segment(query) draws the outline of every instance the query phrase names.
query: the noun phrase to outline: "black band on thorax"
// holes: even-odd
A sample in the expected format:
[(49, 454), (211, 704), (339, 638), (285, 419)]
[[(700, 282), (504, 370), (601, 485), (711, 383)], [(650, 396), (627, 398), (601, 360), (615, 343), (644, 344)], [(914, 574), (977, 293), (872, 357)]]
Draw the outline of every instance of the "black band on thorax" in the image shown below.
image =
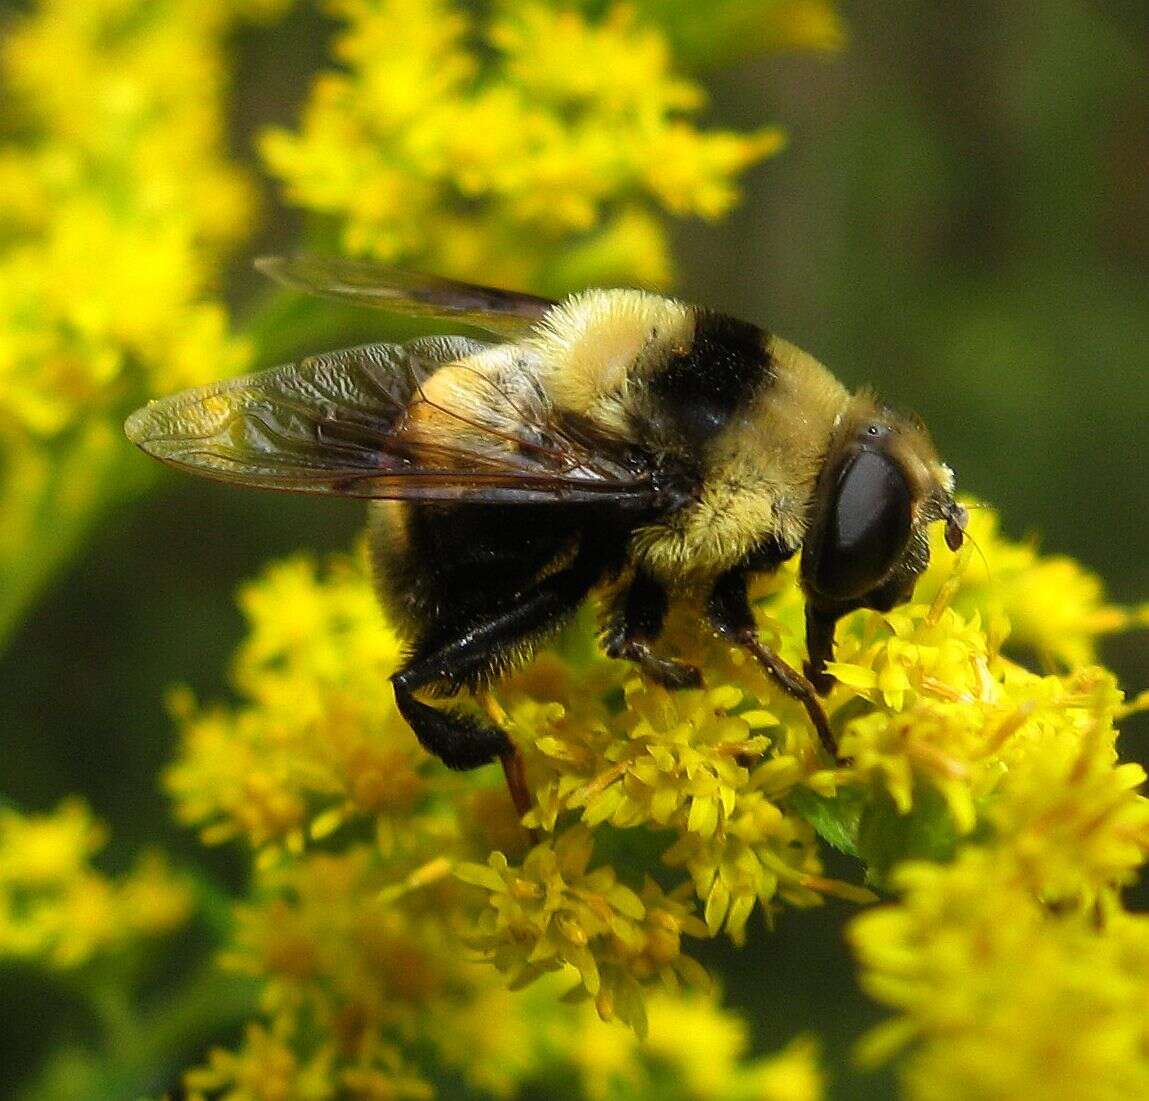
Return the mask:
[(774, 380), (774, 366), (766, 347), (767, 335), (756, 326), (709, 310), (698, 310), (693, 342), (687, 351), (672, 356), (653, 373), (649, 386), (660, 420), (670, 425), (693, 447), (700, 447), (723, 429), (731, 418), (747, 408), (759, 392)]

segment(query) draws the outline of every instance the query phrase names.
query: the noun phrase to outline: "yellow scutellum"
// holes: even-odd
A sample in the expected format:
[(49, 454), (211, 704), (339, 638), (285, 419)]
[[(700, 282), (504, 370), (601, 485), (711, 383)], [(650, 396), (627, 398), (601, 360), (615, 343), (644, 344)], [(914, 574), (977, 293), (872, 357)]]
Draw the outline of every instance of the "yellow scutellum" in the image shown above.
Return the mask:
[(677, 72), (664, 32), (629, 4), (609, 4), (598, 17), (538, 2), (496, 5), (490, 18), (475, 25), (460, 4), (439, 0), (330, 0), (328, 8), (346, 24), (333, 49), (345, 69), (323, 74), (314, 85), (298, 131), (275, 129), (264, 135), (261, 149), (271, 170), (283, 181), (290, 201), (336, 221), (347, 250), (492, 282), (552, 290), (593, 282), (631, 281), (664, 286), (671, 274), (660, 213), (719, 218), (736, 200), (735, 179), (743, 169), (778, 150), (782, 135), (773, 126), (748, 134), (700, 130), (690, 121), (705, 101), (700, 85)]
[(190, 914), (192, 902), (189, 886), (171, 871), (159, 853), (145, 853), (128, 873), (114, 879), (93, 868), (92, 859), (106, 843), (105, 831), (79, 800), (69, 800), (47, 815), (24, 815), (9, 809), (0, 810), (0, 956), (37, 961), (60, 971), (82, 966), (96, 955), (124, 948), (143, 937), (169, 932), (182, 924)]
[(969, 849), (948, 867), (916, 862), (906, 865), (894, 875), (902, 900), (856, 918), (850, 935), (864, 968), (861, 982), (871, 996), (897, 1010), (899, 1016), (868, 1034), (858, 1051), (863, 1063), (873, 1064), (901, 1051), (905, 1057), (902, 1080), (906, 1097), (945, 1101), (949, 1099), (1025, 1097), (1111, 1099), (1146, 1096), (1149, 1084), (1149, 920), (1106, 904), (1094, 910), (1065, 912), (1045, 905), (1034, 892), (1030, 869), (1010, 837), (995, 846)]

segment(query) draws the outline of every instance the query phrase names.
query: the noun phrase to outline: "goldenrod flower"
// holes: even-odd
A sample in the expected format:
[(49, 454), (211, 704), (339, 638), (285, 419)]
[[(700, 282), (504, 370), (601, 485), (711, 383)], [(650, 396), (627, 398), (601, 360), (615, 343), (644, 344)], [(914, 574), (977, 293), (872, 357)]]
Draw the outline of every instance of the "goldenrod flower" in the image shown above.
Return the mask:
[[(328, 872), (377, 882), (378, 903), (359, 904), (373, 925), (403, 940), (392, 906), (409, 891), (437, 891), (436, 948), (419, 952), (431, 991), (440, 981), (448, 943), (474, 946), (517, 986), (558, 971), (603, 1014), (643, 1028), (645, 991), (664, 982), (706, 983), (681, 938), (727, 935), (740, 944), (757, 905), (768, 920), (778, 905), (809, 906), (832, 894), (862, 904), (876, 897), (860, 883), (824, 876), (818, 835), (863, 858), (869, 878), (880, 885), (907, 856), (949, 857), (966, 838), (995, 838), (1034, 897), (1076, 913), (1113, 901), (1149, 851), (1149, 803), (1139, 793), (1141, 769), (1116, 763), (1114, 743), (1122, 699), (1108, 674), (1094, 667), (1042, 676), (1005, 657), (976, 614), (959, 613), (968, 562), (939, 556), (921, 588), (930, 599), (884, 615), (862, 611), (844, 621), (829, 707), (845, 760), (827, 762), (802, 710), (734, 651), (676, 628), (673, 639), (706, 669), (707, 687), (674, 693), (645, 683), (623, 664), (596, 655), (591, 620), (581, 619), (562, 644), (499, 686), (498, 699), (523, 752), (537, 805), (527, 820), (548, 835), (525, 856), (496, 776), (451, 774), (423, 755), (395, 711), (386, 675), (399, 658), (398, 642), (374, 603), (363, 551), (354, 559), (337, 559), (324, 575), (302, 558), (275, 567), (241, 596), (252, 630), (236, 665), (236, 681), (247, 701), (235, 711), (184, 709), (185, 750), (168, 777), (182, 814), (216, 840), (239, 833), (261, 849), (269, 875), (308, 875), (315, 890), (328, 857), (293, 863), (310, 846), (372, 831), (380, 865), (373, 870), (368, 850), (343, 850)], [(250, 911), (261, 938), (244, 943), (299, 977), (370, 974), (370, 966), (336, 964), (302, 944), (282, 900)], [(765, 585), (760, 601), (764, 629), (796, 654), (802, 602), (792, 569)], [(594, 856), (596, 838), (606, 828), (638, 838), (653, 864), (621, 870)], [(445, 888), (451, 873), (486, 893)], [(314, 911), (333, 921), (339, 905), (327, 899)], [(326, 939), (332, 947), (348, 940), (347, 925)], [(366, 1019), (387, 1019), (381, 1004)]]
[(284, 1020), (271, 1030), (255, 1024), (247, 1028), (242, 1046), (237, 1053), (215, 1048), (210, 1054), (208, 1066), (187, 1071), (185, 1082), (191, 1101), (202, 1101), (209, 1096), (221, 1097), (229, 1101), (329, 1101), (336, 1096), (330, 1076), (332, 1049), (330, 1044), (322, 1045), (307, 1057), (298, 1057), (291, 1044), (293, 1038)]
[(285, 184), (289, 200), (339, 222), (346, 249), (460, 275), (481, 274), (489, 282), (548, 288), (607, 281), (666, 282), (670, 271), (657, 211), (714, 218), (728, 210), (736, 196), (734, 180), (743, 169), (780, 148), (781, 133), (772, 126), (748, 135), (700, 131), (689, 121), (705, 100), (699, 84), (676, 72), (665, 34), (656, 19), (639, 19), (633, 6), (612, 2), (598, 17), (538, 2), (498, 6), (488, 21), (475, 26), (460, 5), (442, 0), (331, 0), (330, 9), (347, 24), (334, 47), (346, 70), (323, 74), (314, 86), (299, 133), (272, 129), (261, 143), (266, 161)]
[(221, 307), (207, 296), (221, 251), (248, 231), (252, 199), (247, 181), (222, 158), (223, 130), (220, 96), (224, 81), (218, 46), (232, 16), (227, 7), (195, 0), (170, 0), (163, 4), (54, 0), (14, 24), (2, 43), (0, 78), (20, 123), (21, 141), (9, 145), (0, 164), (0, 218), (5, 244), (0, 260), (0, 404), (37, 436), (53, 435), (82, 416), (138, 398), (141, 381), (152, 393), (207, 380), (239, 365), (245, 353), (226, 332)]
[[(254, 901), (241, 909), (235, 943), (222, 962), (230, 969), (262, 978), (264, 1023), (251, 1026), (237, 1051), (217, 1050), (185, 1079), (194, 1098), (421, 1098), (434, 1096), (428, 1080), (404, 1049), (434, 1050), (440, 1062), (457, 1068), (474, 1087), (511, 1097), (520, 1083), (543, 1069), (569, 1065), (584, 1083), (588, 1096), (606, 1098), (623, 1083), (651, 1095), (662, 1064), (677, 1068), (683, 1100), (776, 1097), (783, 1101), (815, 1101), (820, 1076), (809, 1043), (771, 1059), (746, 1062), (747, 1028), (709, 998), (655, 992), (651, 999), (651, 1044), (643, 1049), (632, 1032), (603, 1025), (590, 1006), (569, 1004), (580, 977), (570, 965), (526, 990), (509, 990), (492, 969), (476, 962), (463, 944), (479, 898), (459, 878), (485, 882), (492, 867), (456, 865), (441, 855), (418, 865), (418, 857), (434, 844), (451, 843), (415, 821), (404, 846), (381, 853), (377, 845), (353, 844), (337, 854), (315, 853), (259, 872)], [(609, 871), (576, 886), (582, 904), (603, 911), (591, 887), (604, 888), (623, 920), (641, 929), (637, 908), (656, 904), (655, 893), (644, 892), (643, 901), (610, 879)], [(645, 954), (651, 965), (671, 959), (678, 943), (667, 917), (671, 904), (648, 914)], [(684, 1024), (699, 1031), (697, 1043), (684, 1046), (678, 1041)], [(563, 841), (568, 865), (575, 837)], [(553, 917), (556, 927), (565, 924), (562, 905)]]
[[(999, 519), (992, 509), (971, 507), (968, 530), (972, 548), (953, 598), (954, 606), (967, 613), (977, 610), (991, 635), (1011, 649), (1035, 654), (1050, 671), (1089, 664), (1097, 658), (1097, 638), (1145, 622), (1146, 609), (1127, 609), (1107, 602), (1100, 578), (1079, 563), (1063, 555), (1041, 555), (1034, 537), (1017, 543), (1001, 535)], [(935, 553), (942, 553), (942, 533), (933, 533)], [(934, 593), (928, 583), (919, 592), (928, 601)], [(1001, 631), (1001, 622), (1008, 622), (1008, 632)]]
[(0, 955), (42, 961), (56, 969), (76, 968), (101, 952), (114, 951), (143, 936), (165, 932), (182, 925), (191, 911), (191, 895), (187, 884), (171, 872), (161, 855), (146, 852), (128, 874), (114, 880), (93, 868), (91, 859), (106, 844), (105, 832), (79, 800), (69, 800), (47, 815), (22, 815), (12, 810), (0, 810)]
[(647, 1021), (640, 985), (654, 979), (673, 984), (680, 978), (691, 984), (706, 983), (706, 974), (695, 961), (681, 953), (681, 935), (705, 936), (706, 928), (682, 901), (666, 895), (649, 879), (639, 894), (619, 881), (609, 865), (588, 872), (594, 841), (588, 829), (577, 828), (566, 831), (555, 843), (544, 842), (532, 849), (521, 866), (510, 866), (502, 853), (492, 854), (486, 865), (464, 864), (455, 869), (458, 877), (490, 892), (489, 904), (469, 942), (483, 951), (499, 970), (509, 974), (512, 986), (522, 986), (545, 973), (570, 965), (579, 975), (577, 991), (593, 999), (603, 1019), (619, 1018), (644, 1035)]
[(824, 1085), (816, 1044), (808, 1037), (799, 1038), (777, 1053), (748, 1061), (749, 1031), (746, 1021), (721, 1009), (714, 995), (694, 991), (673, 993), (655, 989), (648, 997), (649, 1032), (644, 1042), (637, 1042), (633, 1034), (602, 1022), (586, 1012), (571, 1020), (556, 1019), (551, 1028), (556, 1048), (579, 1069), (583, 1095), (591, 1101), (606, 1101), (619, 1096), (650, 1097), (696, 1101), (821, 1101)]
[(393, 706), (386, 680), (401, 656), (398, 639), (381, 617), (362, 559), (337, 565), (325, 583), (319, 584), (314, 565), (302, 558), (274, 566), (263, 583), (245, 588), (240, 600), (253, 632), (237, 658), (234, 681), (250, 697), (250, 706), (232, 715), (217, 709), (198, 710), (186, 694), (177, 694), (172, 701), (185, 726), (186, 749), (183, 758), (169, 770), (166, 784), (177, 800), (180, 819), (203, 828), (205, 840), (218, 842), (242, 832), (252, 844), (301, 847), (306, 835), (322, 837), (356, 814), (407, 816), (424, 796), (426, 763)]
[[(824, 1090), (815, 1039), (802, 1036), (770, 1058), (747, 1061), (748, 1027), (720, 1008), (690, 939), (746, 940), (752, 919), (836, 896), (861, 906), (897, 893), (851, 925), (866, 990), (896, 1013), (860, 1049), (869, 1061), (896, 1054), (909, 1097), (1127, 1097), (1149, 1093), (1146, 920), (1123, 911), (1120, 893), (1144, 869), (1149, 842), (1143, 770), (1117, 757), (1118, 722), (1133, 709), (1097, 658), (1097, 638), (1149, 618), (1107, 602), (1098, 579), (1072, 561), (1005, 538), (988, 508), (970, 520), (973, 551), (936, 554), (911, 603), (886, 614), (860, 610), (841, 622), (828, 711), (841, 754), (827, 756), (801, 708), (741, 653), (700, 634), (688, 610), (677, 613), (664, 642), (703, 669), (704, 687), (672, 694), (598, 654), (591, 614), (477, 705), (502, 714), (523, 755), (536, 806), (520, 824), (493, 770), (459, 776), (425, 755), (396, 711), (387, 678), (402, 658), (399, 637), (377, 607), (363, 550), (321, 568), (304, 557), (271, 566), (239, 595), (249, 629), (232, 671), (238, 704), (199, 706), (185, 690), (171, 696), (182, 748), (165, 777), (179, 816), (208, 842), (241, 841), (252, 858), (251, 891), (237, 907), (222, 966), (259, 983), (259, 1013), (233, 1051), (215, 1050), (186, 1078), (190, 1097), (250, 1101), (429, 1098), (444, 1070), (500, 1097), (557, 1070), (594, 1099), (620, 1095), (690, 1098), (814, 1101)], [(699, 127), (706, 97), (692, 70), (723, 57), (791, 44), (831, 49), (843, 36), (832, 7), (818, 0), (465, 5), (453, 0), (330, 0), (337, 66), (316, 78), (297, 126), (263, 134), (261, 155), (318, 234), (352, 252), (551, 293), (596, 282), (668, 283), (667, 217), (720, 218), (734, 203), (741, 173), (782, 145), (775, 126), (742, 134)], [(272, 18), (288, 0), (43, 0), (13, 21), (0, 50), (5, 142), (0, 157), (0, 618), (9, 620), (108, 493), (119, 411), (145, 393), (207, 380), (248, 362), (248, 342), (232, 333), (212, 273), (253, 225), (251, 184), (224, 157), (222, 38), (240, 17)], [(104, 834), (80, 803), (44, 816), (0, 811), (0, 953), (71, 969), (185, 920), (191, 889), (151, 853), (117, 879), (92, 866)], [(803, 599), (792, 562), (755, 590), (762, 634), (793, 664), (803, 659)], [(857, 859), (838, 880), (824, 874), (825, 843)]]
[(675, 1078), (682, 1083), (685, 1096), (716, 1101), (817, 1101), (822, 1097), (824, 1081), (818, 1062), (817, 1046), (809, 1037), (799, 1038), (775, 1055), (749, 1063), (742, 1061), (749, 1043), (748, 1028), (743, 1020), (717, 1012), (712, 998), (696, 994), (673, 996), (659, 993), (651, 998), (650, 1032), (645, 1050), (675, 1069)]
[(249, 343), (232, 333), (216, 285), (220, 260), (251, 228), (255, 205), (249, 180), (225, 158), (223, 42), (240, 9), (272, 10), (278, 0), (223, 4), (208, 0), (44, 0), (19, 16), (6, 16), (0, 50), (0, 416), (0, 635), (12, 623), (103, 503), (124, 491), (121, 416), (142, 398), (235, 372), (249, 361)]
[(1149, 983), (1149, 920), (1104, 907), (1098, 912), (1060, 912), (1044, 905), (1035, 895), (1007, 837), (997, 846), (970, 849), (951, 865), (909, 864), (894, 876), (903, 897), (896, 905), (877, 909), (855, 920), (851, 936), (864, 967), (862, 984), (873, 997), (899, 1011), (900, 1016), (868, 1035), (859, 1051), (864, 1061), (877, 1061), (909, 1046), (903, 1077), (908, 1097), (926, 1099), (1023, 1097), (1110, 1099), (1144, 1096), (1149, 1089)]

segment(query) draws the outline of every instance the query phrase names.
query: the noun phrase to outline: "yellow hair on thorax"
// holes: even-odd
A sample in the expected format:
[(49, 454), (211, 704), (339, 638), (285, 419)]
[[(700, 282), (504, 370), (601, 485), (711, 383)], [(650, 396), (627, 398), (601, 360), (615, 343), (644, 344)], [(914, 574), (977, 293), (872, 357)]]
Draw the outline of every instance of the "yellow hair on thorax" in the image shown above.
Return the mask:
[(631, 381), (641, 376), (646, 365), (661, 357), (650, 353), (673, 347), (689, 348), (693, 335), (694, 321), (692, 309), (673, 299), (636, 290), (589, 290), (572, 296), (550, 310), (526, 343), (538, 356), (549, 394), (559, 408), (585, 415), (614, 428)]

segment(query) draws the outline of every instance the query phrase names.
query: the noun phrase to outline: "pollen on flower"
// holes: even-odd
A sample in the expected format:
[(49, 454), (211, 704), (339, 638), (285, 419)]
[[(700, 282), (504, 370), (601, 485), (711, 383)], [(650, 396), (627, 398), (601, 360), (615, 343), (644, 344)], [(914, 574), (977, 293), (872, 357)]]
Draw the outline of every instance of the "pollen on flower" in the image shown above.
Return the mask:
[[(409, 1081), (389, 1042), (395, 1031), (430, 1036), (444, 1057), (474, 1065), (475, 1082), (506, 1083), (546, 1056), (543, 1004), (580, 998), (598, 1016), (647, 1030), (662, 989), (705, 988), (709, 978), (690, 955), (689, 942), (722, 935), (741, 945), (751, 934), (755, 911), (771, 923), (780, 906), (807, 907), (833, 896), (859, 906), (877, 899), (867, 884), (898, 884), (907, 858), (949, 859), (992, 843), (1011, 885), (1067, 916), (1116, 905), (1117, 892), (1145, 862), (1147, 813), (1139, 768), (1115, 763), (1116, 722), (1127, 710), (1109, 674), (1090, 665), (1060, 674), (1034, 672), (1003, 652), (1004, 627), (992, 635), (967, 599), (967, 559), (938, 554), (915, 602), (888, 614), (858, 612), (841, 623), (835, 687), (826, 701), (842, 758), (827, 761), (803, 711), (742, 655), (673, 622), (666, 644), (703, 668), (705, 687), (670, 693), (596, 652), (593, 618), (585, 615), (554, 645), (498, 684), (488, 702), (522, 750), (535, 805), (525, 822), (544, 834), (532, 849), (493, 770), (457, 775), (424, 755), (397, 714), (385, 677), (401, 657), (396, 637), (376, 607), (363, 550), (321, 568), (301, 558), (272, 567), (240, 595), (250, 630), (235, 667), (242, 703), (230, 709), (178, 704), (184, 749), (167, 777), (181, 814), (216, 840), (239, 835), (258, 848), (259, 901), (244, 909), (229, 964), (265, 983), (268, 1022), (301, 1053), (299, 1008), (374, 1052), (373, 1073)], [(763, 632), (794, 662), (801, 659), (802, 598), (790, 567), (757, 594)], [(798, 1096), (817, 1096), (817, 1065), (797, 1055), (761, 1075)], [(823, 871), (824, 842), (859, 858), (856, 874), (835, 880)], [(500, 1042), (503, 1026), (525, 1046), (513, 1057)], [(342, 1082), (340, 1056), (322, 1072)], [(622, 1045), (618, 1073), (637, 1064)]]
[[(672, 692), (647, 683), (614, 663), (601, 660), (580, 675), (604, 678), (599, 704), (562, 684), (550, 684), (554, 704), (539, 704), (537, 676), (529, 671), (511, 681), (504, 695), (516, 730), (524, 741), (529, 768), (535, 780), (536, 806), (526, 821), (553, 831), (561, 815), (576, 811), (585, 825), (655, 829), (666, 835), (661, 862), (688, 871), (710, 937), (724, 931), (741, 944), (748, 920), (757, 904), (769, 919), (777, 899), (798, 906), (816, 905), (826, 893), (864, 901), (869, 892), (823, 877), (814, 829), (799, 816), (785, 811), (782, 800), (798, 785), (819, 783), (810, 767), (787, 751), (782, 721), (742, 686), (720, 682), (704, 690)], [(614, 711), (603, 704), (612, 678), (625, 706)], [(748, 683), (760, 692), (762, 686), (752, 678)]]
[(695, 961), (681, 953), (681, 934), (705, 936), (705, 927), (683, 903), (666, 895), (649, 879), (640, 893), (621, 883), (608, 865), (588, 871), (595, 843), (589, 829), (567, 830), (555, 843), (544, 842), (534, 848), (521, 865), (513, 866), (499, 853), (493, 854), (486, 865), (464, 864), (455, 869), (460, 879), (490, 892), (490, 899), (468, 941), (510, 978), (512, 987), (523, 986), (544, 974), (570, 966), (578, 975), (577, 992), (593, 999), (603, 1019), (618, 1018), (644, 1034), (647, 1020), (640, 986), (655, 979), (674, 984), (679, 978), (691, 984), (706, 983), (706, 973)]
[[(1035, 540), (1013, 541), (1001, 534), (999, 518), (991, 508), (971, 508), (967, 530), (970, 551), (953, 599), (954, 608), (968, 615), (976, 609), (987, 626), (996, 617), (1003, 617), (1009, 624), (1007, 647), (1035, 654), (1052, 671), (1090, 664), (1097, 659), (1096, 643), (1099, 637), (1137, 625), (1137, 611), (1108, 603), (1100, 578), (1077, 562), (1063, 555), (1041, 555)], [(921, 598), (928, 601), (941, 583), (941, 576), (936, 571), (918, 591)], [(933, 533), (935, 557), (943, 553), (942, 532)]]

